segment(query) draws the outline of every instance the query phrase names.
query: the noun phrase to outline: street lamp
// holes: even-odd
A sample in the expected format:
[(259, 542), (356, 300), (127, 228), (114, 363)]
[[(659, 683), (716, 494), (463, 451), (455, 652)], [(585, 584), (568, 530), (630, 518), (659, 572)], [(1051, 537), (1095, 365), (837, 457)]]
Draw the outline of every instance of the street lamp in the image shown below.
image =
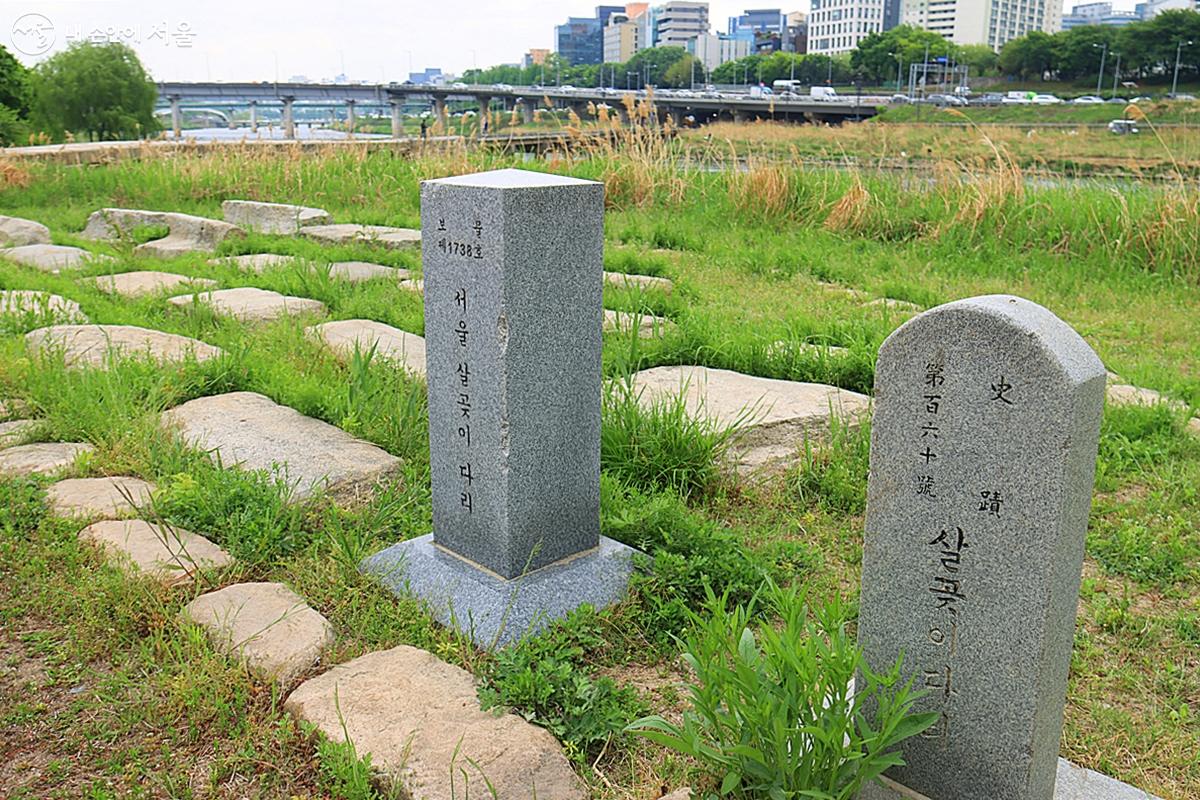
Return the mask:
[(1120, 65), (1121, 52), (1116, 52), (1116, 62), (1114, 72), (1112, 96), (1114, 99), (1117, 93), (1117, 88)]
[(1172, 89), (1170, 97), (1174, 99), (1176, 95), (1178, 77), (1180, 65), (1181, 50), (1183, 46), (1192, 46), (1195, 42), (1191, 40), (1185, 42), (1181, 40), (1177, 45), (1177, 51), (1174, 69)]
[(889, 55), (896, 58), (898, 66), (897, 69), (897, 77), (896, 90), (898, 94), (901, 90), (902, 70), (903, 63), (902, 59), (903, 57), (901, 53), (889, 53)]
[(1108, 43), (1106, 42), (1102, 44), (1093, 43), (1093, 48), (1102, 47), (1102, 54), (1097, 82), (1096, 94), (1100, 97), (1102, 90), (1102, 84), (1105, 62), (1108, 50)]

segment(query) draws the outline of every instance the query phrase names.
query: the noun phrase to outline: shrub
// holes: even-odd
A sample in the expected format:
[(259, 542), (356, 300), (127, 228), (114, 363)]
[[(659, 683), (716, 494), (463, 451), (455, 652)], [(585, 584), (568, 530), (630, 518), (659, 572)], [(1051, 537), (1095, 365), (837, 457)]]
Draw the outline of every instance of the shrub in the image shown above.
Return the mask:
[[(695, 615), (684, 658), (696, 677), (690, 687), (691, 707), (678, 726), (656, 715), (637, 720), (629, 728), (655, 742), (699, 760), (720, 779), (720, 794), (741, 797), (851, 799), (863, 785), (903, 761), (894, 746), (933, 724), (937, 714), (910, 714), (914, 698), (910, 683), (901, 683), (899, 662), (886, 674), (873, 673), (845, 628), (847, 611), (837, 600), (811, 610), (797, 591), (769, 587), (766, 592), (770, 607), (780, 618), (778, 626), (762, 621), (752, 631), (753, 604), (729, 608), (727, 598), (710, 596), (704, 615)], [(869, 702), (876, 710), (873, 722), (867, 720), (863, 706)], [(857, 676), (857, 690), (852, 694), (848, 684)]]
[(579, 762), (594, 756), (609, 738), (622, 736), (629, 721), (645, 710), (634, 689), (618, 686), (611, 678), (596, 675), (584, 662), (585, 652), (605, 644), (592, 608), (584, 605), (543, 635), (527, 638), (498, 652), (485, 671), (485, 681), (478, 691), (482, 708), (506, 707), (550, 731), (563, 743), (569, 756)]

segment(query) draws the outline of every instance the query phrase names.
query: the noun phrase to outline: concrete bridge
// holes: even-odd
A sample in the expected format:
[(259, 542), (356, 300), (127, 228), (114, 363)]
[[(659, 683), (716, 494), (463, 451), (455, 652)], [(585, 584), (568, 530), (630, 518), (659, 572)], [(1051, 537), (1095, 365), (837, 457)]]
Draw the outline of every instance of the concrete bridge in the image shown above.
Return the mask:
[(722, 92), (719, 97), (686, 96), (665, 90), (653, 93), (610, 88), (596, 89), (566, 89), (559, 87), (438, 86), (398, 84), (220, 83), (159, 83), (159, 101), (169, 103), (173, 128), (177, 137), (182, 127), (182, 109), (186, 106), (249, 107), (251, 127), (257, 128), (259, 106), (279, 107), (282, 111), (282, 126), (287, 139), (295, 136), (294, 109), (297, 102), (306, 107), (344, 106), (352, 129), (357, 107), (390, 108), (393, 138), (403, 135), (402, 107), (406, 101), (429, 102), (436, 118), (446, 123), (450, 102), (477, 103), (482, 111), (498, 102), (505, 111), (520, 111), (525, 122), (532, 122), (537, 107), (571, 108), (583, 118), (590, 107), (606, 106), (625, 123), (630, 121), (626, 108), (627, 96), (635, 102), (650, 99), (656, 119), (670, 118), (678, 125), (690, 117), (697, 125), (720, 119), (737, 120), (769, 119), (833, 124), (875, 116), (877, 97), (848, 98), (832, 102), (814, 100), (804, 97), (755, 97)]

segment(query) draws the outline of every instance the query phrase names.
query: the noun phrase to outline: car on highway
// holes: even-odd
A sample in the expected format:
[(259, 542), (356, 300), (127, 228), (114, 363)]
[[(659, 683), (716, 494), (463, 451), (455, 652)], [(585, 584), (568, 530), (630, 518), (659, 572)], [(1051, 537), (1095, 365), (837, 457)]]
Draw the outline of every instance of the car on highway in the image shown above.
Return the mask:
[(1103, 98), (1093, 95), (1088, 95), (1075, 98), (1071, 102), (1072, 104), (1081, 105), (1103, 104), (1104, 102)]
[(968, 104), (963, 98), (949, 94), (938, 93), (929, 95), (926, 99), (928, 103), (941, 107), (958, 106), (964, 106)]
[(451, 88), (456, 89), (465, 89), (469, 88), (467, 84), (462, 82), (454, 82)]
[(1185, 101), (1194, 101), (1198, 98), (1195, 95), (1183, 93), (1178, 93), (1173, 95), (1168, 94), (1168, 98), (1176, 100)]
[(1062, 104), (1064, 101), (1060, 98), (1052, 94), (1036, 94), (1031, 100), (1032, 103), (1038, 105), (1055, 105)]
[(513, 91), (513, 87), (505, 83), (495, 83), (492, 88), (503, 91), (507, 91), (509, 92)]
[(559, 87), (558, 86), (558, 90), (562, 92), (574, 92), (578, 90), (572, 85), (563, 85)]
[(1031, 103), (1032, 99), (1035, 95), (1033, 93), (1017, 91), (1010, 91), (1002, 98), (1001, 103), (1005, 105), (1011, 105), (1018, 104), (1022, 105)]
[(1123, 98), (1114, 97), (1106, 100), (1105, 102), (1108, 104), (1128, 104), (1129, 101)]

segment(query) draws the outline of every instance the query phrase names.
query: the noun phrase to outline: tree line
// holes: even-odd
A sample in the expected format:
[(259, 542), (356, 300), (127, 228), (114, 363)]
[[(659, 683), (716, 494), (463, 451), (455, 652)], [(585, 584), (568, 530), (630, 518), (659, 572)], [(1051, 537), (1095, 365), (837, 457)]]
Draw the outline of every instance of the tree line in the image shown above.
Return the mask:
[(161, 126), (153, 113), (158, 91), (133, 50), (124, 44), (77, 42), (30, 69), (21, 64), (7, 49), (0, 45), (0, 146), (57, 141), (70, 137), (104, 141), (143, 138), (158, 132)]

